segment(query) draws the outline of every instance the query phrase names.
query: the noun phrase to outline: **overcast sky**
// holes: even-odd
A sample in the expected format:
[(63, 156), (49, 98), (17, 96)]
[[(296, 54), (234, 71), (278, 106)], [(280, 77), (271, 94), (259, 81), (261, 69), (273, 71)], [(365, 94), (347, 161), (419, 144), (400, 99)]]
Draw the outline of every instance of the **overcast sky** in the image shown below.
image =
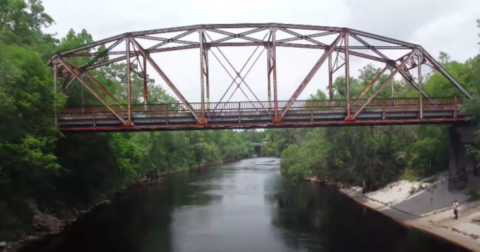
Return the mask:
[[(421, 45), (436, 58), (441, 50), (447, 52), (453, 60), (463, 61), (479, 52), (477, 29), (475, 20), (480, 17), (480, 7), (479, 0), (349, 0), (299, 0), (292, 1), (256, 0), (227, 1), (223, 0), (186, 0), (166, 1), (144, 0), (84, 0), (80, 1), (66, 0), (43, 0), (46, 12), (54, 18), (56, 24), (46, 30), (57, 34), (60, 39), (71, 29), (78, 31), (85, 29), (97, 40), (131, 31), (200, 24), (229, 23), (283, 23), (347, 27), (365, 31)], [(155, 56), (160, 65), (188, 100), (192, 102), (200, 101), (199, 54), (197, 49), (190, 52), (169, 52), (168, 54)], [(277, 50), (278, 66), (279, 99), (289, 99), (302, 80), (321, 55), (322, 51), (308, 51), (301, 49), (286, 52)], [(245, 80), (261, 100), (267, 100), (266, 67), (266, 58), (264, 54)], [(232, 80), (211, 56), (211, 101), (218, 101)], [(221, 48), (238, 71), (254, 48), (230, 49)], [(327, 85), (326, 64), (299, 97), (306, 98), (317, 89), (325, 90)], [(351, 75), (358, 75), (358, 69), (369, 62), (358, 60), (352, 63)], [(247, 100), (241, 92), (237, 91), (232, 100)], [(157, 75), (153, 75), (159, 85), (165, 85)], [(153, 69), (148, 68), (149, 72), (153, 74)]]

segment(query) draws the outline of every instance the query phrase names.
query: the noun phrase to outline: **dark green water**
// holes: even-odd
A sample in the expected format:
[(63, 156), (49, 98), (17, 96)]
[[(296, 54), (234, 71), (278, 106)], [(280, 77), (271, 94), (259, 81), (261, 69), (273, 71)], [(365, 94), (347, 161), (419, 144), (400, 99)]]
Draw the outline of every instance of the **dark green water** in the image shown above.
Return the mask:
[(258, 158), (198, 171), (169, 176), (156, 186), (131, 192), (117, 198), (112, 206), (92, 214), (78, 222), (60, 235), (31, 245), (21, 252), (114, 252), (118, 251), (137, 252), (214, 252), (218, 251), (233, 252), (247, 252), (319, 251), (326, 252), (349, 251), (387, 252), (392, 251), (453, 251), (468, 251), (457, 246), (422, 232), (406, 228), (384, 216), (359, 205), (343, 195), (316, 185), (302, 182), (294, 184), (279, 174), (279, 160), (271, 158)]

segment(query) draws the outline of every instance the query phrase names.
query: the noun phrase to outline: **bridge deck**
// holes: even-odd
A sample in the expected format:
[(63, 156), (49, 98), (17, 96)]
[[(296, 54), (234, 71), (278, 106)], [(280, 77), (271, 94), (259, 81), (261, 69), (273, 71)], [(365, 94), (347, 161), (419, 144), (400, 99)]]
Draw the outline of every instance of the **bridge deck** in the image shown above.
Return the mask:
[[(295, 127), (322, 126), (358, 125), (405, 124), (425, 124), (462, 122), (466, 120), (465, 116), (458, 113), (463, 100), (454, 98), (438, 98), (424, 99), (422, 109), (424, 118), (420, 118), (419, 100), (414, 98), (375, 99), (359, 113), (355, 120), (344, 120), (347, 116), (345, 100), (327, 101), (296, 101), (280, 122), (274, 120), (274, 113), (273, 102), (243, 102), (211, 103), (206, 105), (205, 112), (206, 123), (200, 125), (184, 104), (150, 104), (132, 105), (132, 120), (135, 126), (125, 126), (104, 106), (69, 107), (59, 111), (58, 123), (62, 131), (111, 131), (134, 130), (168, 130), (191, 129), (242, 128)], [(110, 107), (124, 120), (128, 117), (126, 105), (114, 105)], [(351, 115), (355, 114), (366, 100), (357, 100), (351, 104)], [(288, 101), (278, 101), (278, 118), (282, 115)], [(191, 103), (196, 115), (201, 118), (201, 103)]]

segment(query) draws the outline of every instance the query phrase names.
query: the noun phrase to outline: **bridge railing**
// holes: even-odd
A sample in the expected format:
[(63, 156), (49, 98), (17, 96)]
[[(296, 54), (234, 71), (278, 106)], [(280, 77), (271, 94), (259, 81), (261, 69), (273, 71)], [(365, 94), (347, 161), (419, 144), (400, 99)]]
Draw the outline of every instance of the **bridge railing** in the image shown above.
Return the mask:
[[(273, 113), (274, 107), (274, 102), (263, 101), (261, 102), (254, 101), (250, 102), (224, 102), (220, 103), (214, 102), (205, 105), (205, 112), (210, 115), (218, 113), (221, 114), (225, 112), (234, 112), (239, 111), (244, 112)], [(290, 108), (290, 111), (334, 111), (345, 110), (347, 101), (345, 100), (296, 100)], [(174, 114), (191, 113), (183, 103), (174, 103), (172, 104), (133, 104), (131, 107), (133, 113), (143, 113)], [(380, 98), (374, 99), (364, 108), (369, 109), (389, 109), (396, 108), (400, 109), (404, 108), (419, 109), (419, 98)], [(423, 109), (428, 110), (435, 109), (440, 110), (460, 106), (464, 103), (462, 98), (422, 98)], [(92, 105), (90, 106), (66, 107), (59, 110), (59, 115), (71, 115), (108, 114), (112, 112), (106, 106), (100, 105)], [(351, 100), (351, 107), (352, 111), (359, 109), (368, 99)], [(127, 105), (109, 105), (118, 114), (127, 113)], [(201, 103), (189, 103), (196, 113), (201, 113)], [(279, 111), (283, 111), (290, 101), (278, 101), (278, 107)]]

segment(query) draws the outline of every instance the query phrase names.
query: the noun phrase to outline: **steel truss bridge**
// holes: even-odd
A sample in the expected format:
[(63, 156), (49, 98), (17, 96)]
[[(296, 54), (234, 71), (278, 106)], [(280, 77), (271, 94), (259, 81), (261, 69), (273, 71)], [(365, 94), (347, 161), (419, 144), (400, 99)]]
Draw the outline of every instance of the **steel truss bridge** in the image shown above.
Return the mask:
[[(187, 26), (127, 33), (102, 40), (54, 55), (48, 64), (54, 68), (56, 93), (64, 92), (74, 83), (81, 85), (103, 105), (68, 107), (56, 111), (56, 118), (59, 128), (63, 131), (112, 131), (243, 128), (292, 127), (358, 125), (455, 123), (466, 121), (466, 117), (458, 112), (465, 98), (471, 98), (470, 94), (423, 48), (419, 45), (348, 28), (269, 23), (265, 24), (220, 24)], [(189, 102), (151, 56), (152, 54), (180, 50), (199, 50), (200, 83), (200, 102)], [(305, 49), (324, 52), (287, 101), (277, 101), (277, 47)], [(90, 72), (115, 63), (139, 64), (141, 71), (128, 66), (126, 74), (127, 102), (122, 105)], [(268, 98), (261, 101), (244, 80), (251, 68), (243, 74), (245, 67), (259, 47), (267, 52), (267, 77)], [(236, 74), (226, 92), (218, 102), (210, 102), (209, 53), (218, 60), (223, 57)], [(350, 57), (357, 57), (381, 63), (384, 67), (359, 94), (350, 94)], [(442, 75), (462, 93), (465, 97), (429, 97), (422, 89), (422, 65), (426, 65)], [(158, 74), (175, 95), (179, 102), (174, 104), (152, 104), (148, 102), (148, 81), (147, 66)], [(328, 66), (328, 100), (322, 101), (296, 100), (323, 64)], [(379, 93), (398, 74), (418, 92), (418, 98), (377, 98)], [(222, 52), (222, 47), (252, 47), (256, 48), (241, 70), (237, 70)], [(345, 100), (333, 100), (333, 74), (340, 70), (344, 71), (345, 81)], [(144, 79), (142, 104), (132, 104), (131, 74), (136, 74)], [(223, 101), (226, 95), (232, 87), (247, 96), (244, 88), (252, 94), (255, 100), (246, 102)], [(77, 57), (88, 57), (88, 63), (80, 66), (70, 63)], [(398, 58), (387, 57), (387, 51), (402, 52)], [(370, 89), (374, 89), (369, 97), (363, 97)], [(386, 72), (390, 70), (388, 77), (379, 81)], [(56, 83), (61, 81), (64, 85), (58, 89)], [(99, 51), (100, 46), (104, 46), (105, 50)], [(228, 72), (226, 65), (220, 64)]]

